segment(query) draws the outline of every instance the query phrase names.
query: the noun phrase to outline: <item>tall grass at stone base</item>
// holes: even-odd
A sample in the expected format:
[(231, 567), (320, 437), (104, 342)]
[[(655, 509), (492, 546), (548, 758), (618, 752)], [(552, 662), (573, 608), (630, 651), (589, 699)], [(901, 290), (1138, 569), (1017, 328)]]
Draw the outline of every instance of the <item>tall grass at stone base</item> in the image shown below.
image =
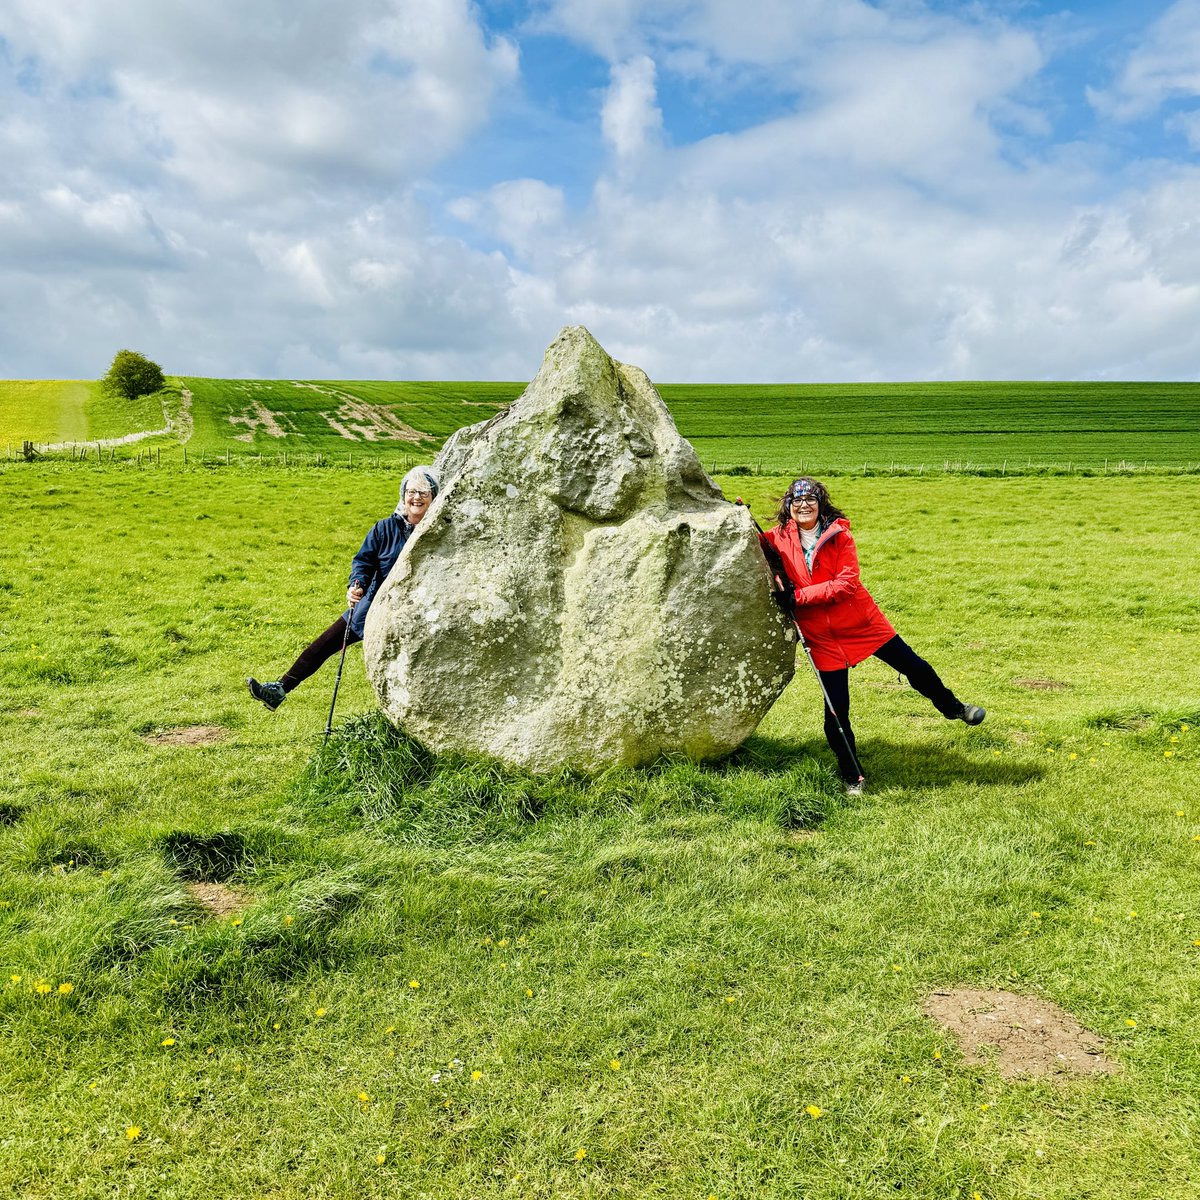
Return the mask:
[(596, 775), (561, 769), (547, 775), (521, 771), (492, 760), (452, 754), (435, 756), (392, 726), (379, 711), (350, 719), (316, 754), (297, 783), (295, 801), (316, 817), (368, 823), (383, 836), (417, 844), (521, 838), (538, 818), (556, 821), (621, 814), (644, 818), (709, 814), (760, 819), (783, 829), (809, 828), (820, 820), (839, 791), (833, 771), (812, 758), (765, 739), (754, 739), (731, 757), (713, 766), (669, 757), (647, 768), (613, 768)]

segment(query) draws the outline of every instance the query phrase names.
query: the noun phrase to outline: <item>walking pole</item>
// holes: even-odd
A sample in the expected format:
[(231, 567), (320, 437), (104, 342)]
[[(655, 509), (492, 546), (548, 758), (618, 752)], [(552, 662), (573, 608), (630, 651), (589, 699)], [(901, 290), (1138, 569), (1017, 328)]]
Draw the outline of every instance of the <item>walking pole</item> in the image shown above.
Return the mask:
[(350, 608), (346, 624), (331, 702), (323, 737), (322, 748), (326, 745), (332, 730), (332, 723), (334, 711), (348, 645), (348, 640), (355, 608), (357, 601)]
[[(791, 594), (786, 584), (786, 571), (781, 575), (768, 560), (768, 565), (772, 572), (776, 590), (776, 595), (796, 630), (798, 639), (820, 688), (825, 702), (826, 710), (832, 718), (857, 775), (857, 782), (861, 784), (865, 781), (865, 777), (850, 740), (833, 706), (821, 675), (816, 666), (794, 611), (794, 604), (789, 605), (781, 598)], [(754, 526), (761, 535), (764, 531), (740, 496), (734, 500), (737, 505), (746, 507)]]

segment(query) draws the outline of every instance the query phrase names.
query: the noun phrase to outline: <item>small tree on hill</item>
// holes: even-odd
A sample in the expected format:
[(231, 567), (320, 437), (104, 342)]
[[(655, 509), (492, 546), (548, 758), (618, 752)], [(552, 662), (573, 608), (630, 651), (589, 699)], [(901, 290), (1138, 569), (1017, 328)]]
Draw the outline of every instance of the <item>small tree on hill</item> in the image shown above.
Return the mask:
[(141, 354), (131, 350), (120, 350), (115, 356), (109, 370), (100, 383), (105, 389), (130, 400), (142, 395), (151, 394), (160, 390), (165, 386), (165, 379), (161, 367)]

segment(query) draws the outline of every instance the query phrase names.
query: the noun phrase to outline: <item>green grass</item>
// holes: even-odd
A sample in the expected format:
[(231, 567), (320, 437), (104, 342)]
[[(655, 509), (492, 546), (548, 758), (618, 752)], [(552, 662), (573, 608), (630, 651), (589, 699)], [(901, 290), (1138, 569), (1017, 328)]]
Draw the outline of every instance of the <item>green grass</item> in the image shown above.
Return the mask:
[[(471, 761), (433, 760), (379, 724), (357, 650), (350, 651), (336, 739), (319, 755), (332, 667), (269, 715), (243, 694), (244, 674), (273, 675), (339, 609), (346, 565), (366, 525), (394, 504), (395, 472), (253, 471), (63, 465), (0, 469), (0, 503), (11, 520), (0, 557), (0, 753), (7, 768), (0, 806), (0, 1084), (7, 1101), (0, 1184), (21, 1197), (470, 1196), (1189, 1197), (1197, 1172), (1200, 816), (1194, 786), (1200, 721), (1199, 606), (1193, 587), (1195, 482), (1187, 478), (833, 479), (834, 498), (851, 512), (869, 585), (906, 638), (990, 716), (978, 730), (947, 724), (875, 661), (856, 669), (851, 686), (870, 792), (847, 804), (830, 774), (814, 683), (801, 672), (746, 749), (725, 765), (536, 779)], [(969, 1067), (919, 1009), (928, 991), (958, 982), (1047, 995), (1108, 1039), (1121, 1073), (1098, 1081), (1005, 1083), (992, 1067)], [(183, 887), (192, 879), (220, 880), (245, 891), (237, 918), (205, 919)], [(199, 723), (225, 727), (226, 740), (202, 748), (153, 744), (144, 734)], [(783, 479), (730, 480), (764, 517)], [(1057, 680), (1061, 691), (1029, 690), (1027, 680)]]
[[(880, 472), (1016, 474), (1054, 471), (1094, 473), (1151, 469), (1200, 472), (1200, 385), (1167, 383), (963, 383), (819, 385), (664, 385), (661, 390), (681, 430), (710, 469), (738, 474)], [(428, 383), (182, 379), (172, 386), (191, 391), (194, 430), (188, 445), (189, 458), (228, 455), (278, 462), (316, 456), (344, 464), (375, 465), (428, 459), (454, 429), (489, 417), (519, 396), (521, 383)], [(82, 416), (88, 437), (107, 437), (162, 425), (158, 398), (144, 398), (134, 410), (116, 406), (96, 391)], [(0, 384), (0, 430), (10, 428), (14, 445), (40, 402), (20, 400), (21, 389), (61, 389), (64, 385)]]
[[(94, 381), (50, 381), (0, 380), (0, 441), (18, 450), (25, 439), (37, 443), (78, 443), (120, 437), (136, 432), (163, 428), (163, 398), (159, 395), (141, 396), (132, 401), (106, 391)], [(172, 407), (177, 404), (176, 396), (169, 394), (167, 398)]]
[(95, 393), (99, 391), (98, 384), (82, 381), (38, 380), (2, 380), (0, 384), (0, 441), (17, 447), (25, 440), (45, 443), (84, 439), (89, 433), (88, 409)]

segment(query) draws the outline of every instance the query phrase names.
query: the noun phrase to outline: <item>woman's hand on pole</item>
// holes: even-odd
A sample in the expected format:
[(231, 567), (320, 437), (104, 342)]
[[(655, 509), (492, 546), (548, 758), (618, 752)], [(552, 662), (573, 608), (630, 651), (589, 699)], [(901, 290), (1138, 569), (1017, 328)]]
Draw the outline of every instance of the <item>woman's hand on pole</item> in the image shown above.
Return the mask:
[(365, 594), (365, 588), (360, 582), (354, 581), (349, 587), (346, 596), (347, 602), (352, 608)]

